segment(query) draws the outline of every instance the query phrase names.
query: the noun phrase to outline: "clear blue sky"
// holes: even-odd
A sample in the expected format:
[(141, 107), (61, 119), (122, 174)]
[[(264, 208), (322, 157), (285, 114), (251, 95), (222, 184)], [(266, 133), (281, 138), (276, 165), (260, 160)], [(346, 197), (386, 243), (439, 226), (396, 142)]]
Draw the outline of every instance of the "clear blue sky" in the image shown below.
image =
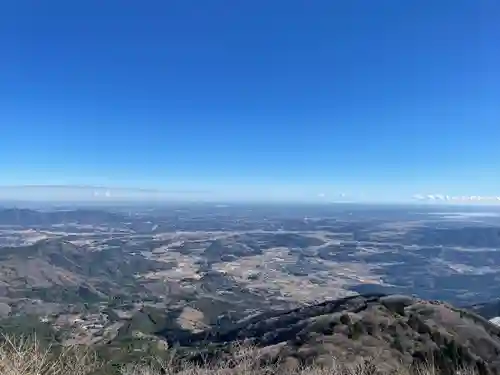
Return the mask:
[(0, 185), (41, 184), (79, 184), (211, 191), (216, 196), (305, 199), (345, 193), (382, 200), (419, 193), (500, 195), (500, 2), (495, 0), (359, 0), (267, 1), (209, 0), (129, 1), (125, 0), (41, 1), (4, 1), (0, 6)]

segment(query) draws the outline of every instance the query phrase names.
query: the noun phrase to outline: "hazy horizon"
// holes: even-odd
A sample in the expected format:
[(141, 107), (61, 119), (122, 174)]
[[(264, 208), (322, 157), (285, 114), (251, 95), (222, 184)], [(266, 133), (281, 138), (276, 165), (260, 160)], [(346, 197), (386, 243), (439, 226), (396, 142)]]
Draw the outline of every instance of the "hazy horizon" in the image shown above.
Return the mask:
[(312, 193), (306, 189), (296, 191), (296, 196), (291, 195), (289, 191), (285, 194), (279, 191), (274, 191), (274, 196), (271, 195), (268, 187), (260, 187), (261, 191), (257, 194), (245, 197), (232, 186), (221, 191), (183, 190), (144, 188), (135, 188), (115, 186), (67, 185), (20, 185), (12, 186), (0, 185), (0, 202), (68, 203), (83, 204), (111, 204), (172, 203), (205, 203), (236, 204), (240, 203), (293, 204), (363, 204), (430, 205), (457, 206), (500, 207), (500, 197), (471, 197), (447, 197), (437, 194), (407, 196), (403, 199), (396, 197), (384, 200), (346, 193), (336, 194), (327, 190), (321, 193)]

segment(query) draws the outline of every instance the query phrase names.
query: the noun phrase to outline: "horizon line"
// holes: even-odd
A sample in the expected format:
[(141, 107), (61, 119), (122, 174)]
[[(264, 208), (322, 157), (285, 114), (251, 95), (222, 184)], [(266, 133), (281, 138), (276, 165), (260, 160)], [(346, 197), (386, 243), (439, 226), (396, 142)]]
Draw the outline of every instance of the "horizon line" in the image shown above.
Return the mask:
[(145, 188), (139, 187), (113, 186), (99, 185), (71, 184), (16, 184), (14, 185), (0, 185), (0, 190), (5, 189), (49, 188), (52, 189), (66, 189), (89, 190), (106, 190), (123, 191), (140, 192), (163, 193), (210, 193), (213, 191), (206, 190), (184, 189), (181, 190), (171, 189)]

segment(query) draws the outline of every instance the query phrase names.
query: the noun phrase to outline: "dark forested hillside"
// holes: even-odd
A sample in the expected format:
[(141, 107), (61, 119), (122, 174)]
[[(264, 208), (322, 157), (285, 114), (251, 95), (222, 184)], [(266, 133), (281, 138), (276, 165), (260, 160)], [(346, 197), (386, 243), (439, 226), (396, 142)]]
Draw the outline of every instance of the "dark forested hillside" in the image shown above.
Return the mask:
[(228, 351), (234, 342), (243, 342), (257, 346), (273, 357), (291, 358), (305, 364), (315, 362), (330, 362), (333, 357), (353, 360), (358, 357), (375, 357), (379, 360), (396, 365), (401, 362), (408, 365), (418, 362), (432, 360), (447, 372), (452, 373), (454, 368), (464, 365), (477, 367), (481, 373), (500, 372), (500, 329), (484, 318), (471, 311), (456, 308), (444, 303), (423, 300), (397, 295), (365, 295), (330, 301), (283, 312), (269, 313), (253, 317), (226, 329), (213, 329), (194, 334), (171, 328), (157, 332), (171, 344), (187, 349), (191, 356), (193, 352), (205, 355), (219, 355)]

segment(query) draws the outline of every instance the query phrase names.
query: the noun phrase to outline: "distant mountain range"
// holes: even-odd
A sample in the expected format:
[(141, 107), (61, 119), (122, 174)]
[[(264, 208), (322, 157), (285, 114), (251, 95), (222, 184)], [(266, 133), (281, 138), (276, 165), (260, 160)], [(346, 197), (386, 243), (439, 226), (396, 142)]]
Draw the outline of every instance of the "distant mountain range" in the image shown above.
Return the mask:
[(18, 208), (6, 208), (0, 210), (0, 225), (14, 225), (23, 226), (46, 225), (52, 225), (74, 223), (92, 225), (98, 225), (103, 223), (118, 222), (125, 217), (122, 215), (102, 210), (83, 209), (69, 210), (53, 210), (45, 212), (26, 208), (22, 209)]

